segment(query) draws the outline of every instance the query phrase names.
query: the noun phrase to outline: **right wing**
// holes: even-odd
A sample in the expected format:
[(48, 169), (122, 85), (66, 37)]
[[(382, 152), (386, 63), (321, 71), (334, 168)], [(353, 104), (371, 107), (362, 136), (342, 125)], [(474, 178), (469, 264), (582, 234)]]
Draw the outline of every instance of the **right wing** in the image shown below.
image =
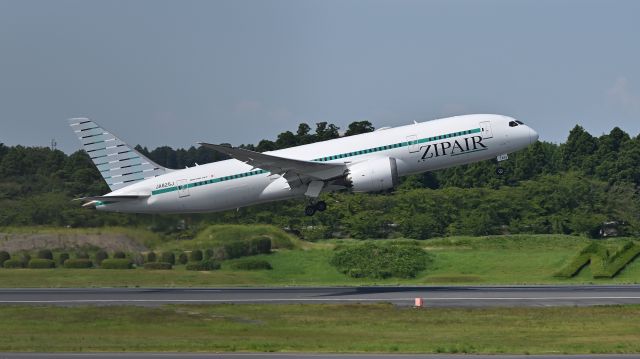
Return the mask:
[(324, 163), (293, 159), (266, 154), (243, 149), (201, 142), (200, 145), (212, 149), (257, 168), (263, 169), (272, 173), (282, 175), (290, 182), (297, 177), (305, 177), (314, 180), (320, 180), (325, 181), (338, 178), (344, 176), (348, 169), (346, 165), (337, 163)]

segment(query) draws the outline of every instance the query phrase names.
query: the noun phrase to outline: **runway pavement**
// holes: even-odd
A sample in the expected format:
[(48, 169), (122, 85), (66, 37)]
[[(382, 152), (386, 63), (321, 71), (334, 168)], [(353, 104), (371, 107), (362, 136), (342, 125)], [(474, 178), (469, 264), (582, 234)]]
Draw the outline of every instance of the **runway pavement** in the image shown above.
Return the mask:
[(202, 304), (237, 303), (373, 303), (387, 302), (403, 306), (412, 306), (416, 297), (424, 298), (424, 305), (428, 307), (480, 307), (503, 306), (579, 306), (625, 304), (640, 304), (640, 285), (594, 286), (590, 285), (570, 286), (553, 286), (411, 286), (351, 287), (290, 287), (268, 288), (120, 288), (12, 289), (0, 289), (0, 305), (17, 305), (21, 304), (70, 306), (77, 305), (131, 305), (152, 306), (173, 303), (193, 303)]

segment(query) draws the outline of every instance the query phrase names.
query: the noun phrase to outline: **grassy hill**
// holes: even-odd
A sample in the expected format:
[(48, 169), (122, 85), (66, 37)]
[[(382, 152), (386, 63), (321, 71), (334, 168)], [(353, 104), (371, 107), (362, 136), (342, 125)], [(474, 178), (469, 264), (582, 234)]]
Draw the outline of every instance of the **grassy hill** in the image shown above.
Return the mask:
[(190, 240), (181, 240), (167, 241), (155, 247), (156, 250), (187, 250), (213, 248), (234, 241), (238, 241), (247, 240), (259, 237), (266, 237), (271, 239), (273, 249), (292, 249), (301, 247), (301, 241), (296, 237), (274, 226), (268, 225), (211, 225), (199, 232), (196, 237)]

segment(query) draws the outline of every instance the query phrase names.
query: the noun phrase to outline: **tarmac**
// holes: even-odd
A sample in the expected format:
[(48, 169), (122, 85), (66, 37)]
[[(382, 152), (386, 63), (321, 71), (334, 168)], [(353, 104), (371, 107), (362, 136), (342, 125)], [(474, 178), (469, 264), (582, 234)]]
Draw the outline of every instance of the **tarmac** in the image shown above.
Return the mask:
[(508, 307), (519, 306), (536, 307), (559, 306), (583, 306), (629, 304), (640, 304), (640, 285), (541, 285), (539, 286), (400, 286), (356, 287), (289, 287), (237, 288), (92, 288), (0, 289), (0, 305), (57, 305), (64, 306), (87, 305), (127, 305), (154, 306), (166, 304), (214, 304), (229, 303), (240, 304), (249, 303), (272, 304), (301, 303), (390, 303), (401, 306), (413, 306), (415, 298), (423, 298), (424, 307)]

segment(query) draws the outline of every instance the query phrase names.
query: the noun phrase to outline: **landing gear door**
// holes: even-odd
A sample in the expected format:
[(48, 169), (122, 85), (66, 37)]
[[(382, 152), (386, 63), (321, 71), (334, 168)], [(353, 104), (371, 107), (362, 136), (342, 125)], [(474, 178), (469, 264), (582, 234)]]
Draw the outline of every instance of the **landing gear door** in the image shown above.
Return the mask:
[(490, 121), (482, 121), (484, 122), (480, 122), (480, 127), (483, 139), (488, 139), (493, 137), (491, 127)]
[(406, 140), (408, 144), (409, 152), (412, 153), (419, 152), (420, 148), (418, 142), (417, 135), (409, 135), (411, 136), (407, 136)]
[(190, 196), (189, 190), (188, 181), (187, 179), (177, 180), (178, 196), (180, 198), (182, 198)]

